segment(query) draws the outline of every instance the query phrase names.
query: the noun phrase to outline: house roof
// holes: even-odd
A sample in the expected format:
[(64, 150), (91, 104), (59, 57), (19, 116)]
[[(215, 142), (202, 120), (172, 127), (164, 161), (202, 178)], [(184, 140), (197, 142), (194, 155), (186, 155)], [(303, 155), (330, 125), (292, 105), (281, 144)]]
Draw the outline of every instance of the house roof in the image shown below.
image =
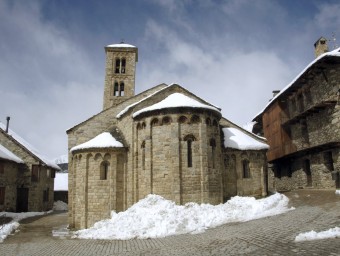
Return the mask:
[(17, 163), (24, 163), (24, 161), (16, 155), (0, 144), (0, 159), (5, 159), (11, 161), (13, 161)]
[(119, 148), (124, 147), (122, 143), (118, 141), (108, 132), (103, 132), (92, 139), (86, 142), (76, 146), (70, 149), (70, 153), (71, 152), (79, 150), (93, 148)]
[(336, 58), (340, 57), (340, 48), (338, 48), (334, 50), (323, 54), (318, 57), (306, 66), (304, 70), (291, 82), (276, 95), (272, 98), (262, 111), (257, 114), (253, 119), (253, 121), (257, 121), (255, 120), (262, 115), (264, 111), (268, 109), (268, 107), (272, 105), (275, 101), (282, 97), (282, 95), (286, 92), (293, 86), (295, 85), (298, 80), (314, 66), (322, 61), (327, 59), (330, 58)]
[(13, 131), (14, 130), (8, 129), (8, 133), (5, 132), (6, 128), (6, 126), (2, 123), (0, 121), (0, 131), (4, 133), (10, 139), (16, 142), (30, 154), (46, 165), (52, 168), (60, 170), (58, 169), (60, 169), (58, 165), (53, 162), (53, 161), (48, 159), (46, 156), (41, 153), (36, 149), (29, 143)]
[(253, 138), (245, 132), (240, 129), (239, 129), (232, 127), (228, 127), (226, 128), (222, 128), (222, 130), (224, 134), (224, 147), (227, 148), (231, 148), (241, 150), (265, 150), (269, 149), (269, 146), (265, 143), (259, 141)]

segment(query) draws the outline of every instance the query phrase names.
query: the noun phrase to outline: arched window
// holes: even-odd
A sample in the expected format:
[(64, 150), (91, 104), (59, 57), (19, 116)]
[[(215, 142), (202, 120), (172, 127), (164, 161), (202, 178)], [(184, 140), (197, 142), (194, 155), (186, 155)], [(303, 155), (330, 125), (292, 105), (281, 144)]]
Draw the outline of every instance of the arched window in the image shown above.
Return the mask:
[(121, 61), (121, 73), (125, 73), (126, 64), (126, 60), (124, 57)]
[(122, 74), (126, 73), (126, 60), (125, 58), (119, 59), (121, 58), (116, 58), (115, 63), (115, 73), (117, 74), (121, 73)]
[(143, 141), (141, 145), (142, 155), (142, 167), (144, 171), (145, 169), (145, 141)]
[(125, 90), (124, 86), (124, 82), (121, 82), (120, 85), (120, 89), (119, 96), (124, 96), (125, 95), (124, 88)]
[(190, 135), (185, 136), (184, 140), (186, 141), (187, 147), (187, 167), (192, 167), (193, 165), (192, 159), (193, 155), (192, 148), (192, 142), (195, 141), (195, 137), (194, 136), (190, 134)]
[(250, 172), (249, 165), (249, 161), (245, 159), (246, 160), (242, 160), (243, 176), (243, 178), (250, 178)]
[(100, 170), (100, 180), (107, 180), (108, 177), (109, 163), (105, 161), (101, 163)]
[(114, 85), (114, 94), (112, 95), (116, 96), (119, 96), (119, 89), (118, 82), (115, 82)]
[(212, 160), (212, 167), (214, 170), (215, 166), (215, 155), (216, 147), (216, 143), (215, 139), (210, 139), (210, 143), (212, 155), (211, 154)]
[(115, 73), (120, 73), (120, 66), (121, 62), (119, 58), (118, 57), (115, 61)]

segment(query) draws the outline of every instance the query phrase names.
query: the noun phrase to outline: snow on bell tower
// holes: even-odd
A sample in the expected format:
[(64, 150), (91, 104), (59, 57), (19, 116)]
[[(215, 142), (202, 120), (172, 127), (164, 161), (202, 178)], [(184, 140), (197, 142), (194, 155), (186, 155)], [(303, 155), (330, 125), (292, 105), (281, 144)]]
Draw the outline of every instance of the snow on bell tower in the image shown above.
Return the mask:
[(103, 106), (103, 110), (116, 105), (129, 98), (135, 95), (135, 79), (136, 63), (138, 60), (138, 48), (132, 45), (121, 43), (119, 44), (115, 44), (109, 45), (105, 47), (106, 59), (105, 80), (104, 91)]

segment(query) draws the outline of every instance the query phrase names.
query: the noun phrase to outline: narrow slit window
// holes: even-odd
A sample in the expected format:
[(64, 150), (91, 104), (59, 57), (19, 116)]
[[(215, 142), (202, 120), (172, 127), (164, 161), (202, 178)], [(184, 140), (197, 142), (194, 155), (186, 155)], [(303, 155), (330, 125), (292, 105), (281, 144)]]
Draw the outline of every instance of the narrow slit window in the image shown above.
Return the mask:
[(124, 92), (125, 87), (123, 82), (121, 82), (120, 85), (120, 91), (119, 96), (124, 96), (125, 94), (125, 90)]
[(243, 178), (250, 178), (250, 177), (249, 161), (248, 160), (244, 160), (242, 161), (243, 173)]
[(187, 142), (187, 155), (188, 167), (192, 167), (192, 140), (189, 139)]
[(108, 162), (104, 162), (101, 164), (100, 173), (100, 180), (107, 180), (108, 174), (109, 165)]
[(216, 152), (215, 154), (216, 148), (216, 143), (214, 139), (211, 139), (210, 142), (211, 149), (212, 155), (211, 154), (212, 160), (212, 167), (214, 170), (215, 166), (215, 156)]
[(122, 59), (121, 64), (121, 73), (125, 73), (126, 69), (126, 59)]
[(144, 171), (145, 169), (145, 142), (144, 140), (141, 146), (142, 152), (142, 167)]
[(118, 82), (115, 82), (114, 85), (114, 96), (119, 96), (119, 89)]
[(120, 59), (116, 59), (115, 64), (115, 73), (120, 73), (120, 66), (121, 62)]

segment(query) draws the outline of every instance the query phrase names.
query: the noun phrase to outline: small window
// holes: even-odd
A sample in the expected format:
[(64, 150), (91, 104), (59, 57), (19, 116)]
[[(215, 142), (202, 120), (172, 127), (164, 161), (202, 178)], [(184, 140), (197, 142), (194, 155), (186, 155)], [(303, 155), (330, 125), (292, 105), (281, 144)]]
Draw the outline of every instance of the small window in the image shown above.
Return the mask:
[(126, 67), (126, 59), (123, 58), (121, 62), (122, 63), (121, 66), (121, 73), (125, 73)]
[(39, 182), (40, 176), (40, 166), (38, 165), (32, 165), (32, 172), (31, 181), (34, 182)]
[(125, 95), (124, 88), (125, 90), (124, 86), (124, 83), (122, 82), (121, 81), (120, 86), (119, 96), (124, 96)]
[(141, 145), (142, 153), (142, 167), (144, 171), (145, 169), (145, 141), (143, 141)]
[(4, 205), (5, 201), (5, 187), (0, 187), (0, 205)]
[(120, 63), (121, 63), (120, 59), (117, 58), (115, 64), (115, 73), (120, 73)]
[(248, 160), (244, 160), (242, 161), (243, 173), (243, 178), (250, 178), (250, 177), (249, 161)]
[(4, 162), (0, 161), (0, 174), (4, 174), (4, 164), (5, 166)]
[(186, 143), (187, 145), (187, 167), (193, 167), (193, 159), (192, 144), (194, 140), (195, 142), (195, 137), (193, 135), (189, 134), (190, 135), (185, 136), (184, 140), (188, 143)]
[(210, 142), (211, 149), (212, 155), (211, 153), (212, 161), (212, 167), (214, 170), (215, 166), (215, 156), (216, 152), (215, 154), (216, 148), (216, 141), (213, 139), (211, 139)]
[(100, 169), (100, 180), (107, 180), (108, 175), (109, 163), (107, 162), (102, 162)]
[(50, 178), (55, 178), (55, 174), (56, 172), (53, 168), (50, 172), (51, 174)]
[(119, 89), (118, 82), (115, 82), (114, 85), (114, 96), (119, 96)]

